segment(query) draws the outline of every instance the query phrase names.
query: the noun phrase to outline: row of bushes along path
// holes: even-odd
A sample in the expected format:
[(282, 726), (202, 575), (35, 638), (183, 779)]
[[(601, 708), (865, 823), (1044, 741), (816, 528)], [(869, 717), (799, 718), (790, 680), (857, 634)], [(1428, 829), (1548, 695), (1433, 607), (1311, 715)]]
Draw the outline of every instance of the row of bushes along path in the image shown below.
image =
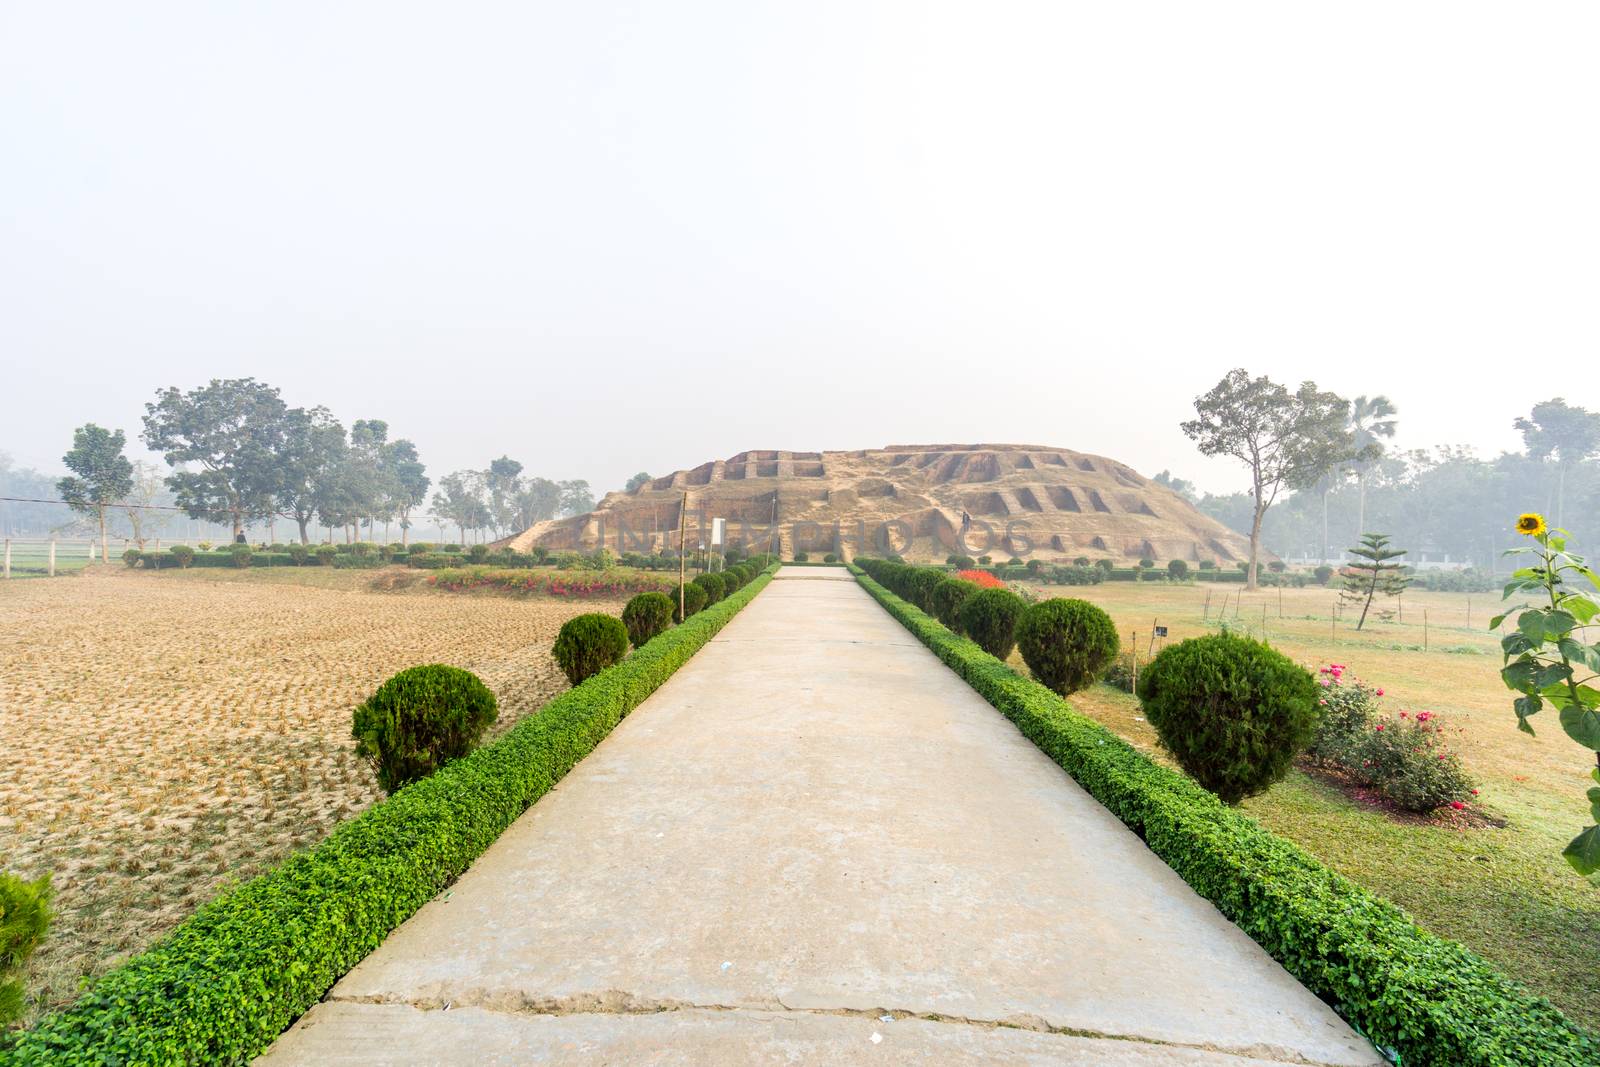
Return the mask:
[(1372, 1049), (1179, 878), (868, 597), (842, 569), (789, 568), (485, 853), (446, 895), (425, 906), (269, 1051), (265, 1064), (637, 1062), (670, 1048), (677, 1062), (958, 1063), (1028, 1060), (1090, 1064), (1380, 1063)]

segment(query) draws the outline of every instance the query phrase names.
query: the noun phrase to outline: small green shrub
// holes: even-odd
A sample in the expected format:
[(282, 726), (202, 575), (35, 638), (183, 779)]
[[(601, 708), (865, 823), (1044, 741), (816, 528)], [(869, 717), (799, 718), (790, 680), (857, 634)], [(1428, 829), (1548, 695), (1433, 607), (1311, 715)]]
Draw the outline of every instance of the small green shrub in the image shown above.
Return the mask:
[(4, 1029), (23, 1015), (24, 993), (21, 975), (29, 959), (47, 933), (52, 917), (50, 902), (52, 892), (48, 874), (33, 881), (25, 881), (17, 876), (0, 872), (0, 1051), (4, 1046)]
[(1083, 600), (1058, 598), (1031, 605), (1024, 611), (1016, 627), (1017, 644), (1025, 662), (1036, 679), (1054, 691), (1065, 696), (1083, 689), (1101, 677), (1120, 651), (1119, 637), (1112, 619), (1100, 608)]
[(1267, 568), (1271, 573), (1278, 574), (1283, 574), (1286, 570), (1286, 564), (1280, 560), (1272, 560), (1267, 564)]
[(716, 573), (724, 582), (724, 596), (730, 595), (738, 590), (744, 583), (743, 573), (736, 568), (730, 568)]
[(196, 554), (193, 548), (184, 544), (173, 545), (170, 550), (170, 554), (173, 560), (180, 569), (186, 569), (192, 565)]
[(431, 543), (422, 541), (412, 542), (406, 550), (408, 554), (412, 553), (425, 554), (432, 552), (434, 547)]
[(203, 552), (209, 551), (213, 548), (213, 543), (206, 541), (199, 541), (197, 544), (198, 549)]
[(572, 685), (576, 686), (608, 667), (620, 662), (627, 653), (629, 642), (627, 629), (620, 619), (603, 613), (586, 613), (570, 619), (561, 627), (551, 652)]
[(674, 604), (665, 594), (660, 592), (644, 592), (629, 600), (622, 613), (622, 621), (626, 629), (630, 643), (637, 648), (668, 628), (672, 620)]
[(960, 630), (991, 655), (1000, 660), (1007, 658), (1014, 647), (1016, 627), (1027, 605), (1020, 597), (1006, 589), (982, 589), (968, 597), (958, 611)]
[(1037, 558), (1034, 558), (1027, 561), (1026, 568), (1027, 572), (1031, 575), (1038, 575), (1044, 566), (1043, 561)]
[(1091, 562), (1089, 558), (1085, 556), (1078, 556), (1073, 561), (1073, 565), (1077, 567), (1086, 568), (1091, 567)]
[(722, 599), (727, 593), (727, 586), (719, 574), (706, 573), (693, 578), (692, 583), (701, 587), (706, 594), (708, 606), (713, 605)]
[(1325, 564), (1317, 566), (1313, 572), (1316, 582), (1320, 585), (1326, 586), (1334, 575), (1334, 567)]
[(469, 559), (475, 562), (481, 562), (487, 559), (489, 552), (489, 547), (485, 544), (480, 543), (471, 545), (467, 552)]
[(1216, 560), (1207, 559), (1199, 561), (1198, 567), (1202, 571), (1207, 571), (1216, 570)]
[(829, 552), (824, 555), (823, 562), (831, 564), (838, 562), (838, 557), (835, 553)]
[(497, 704), (493, 694), (472, 672), (442, 664), (428, 664), (402, 670), (380, 686), (371, 697), (355, 710), (352, 733), (357, 742), (356, 755), (371, 762), (383, 790), (390, 795), (408, 784), (428, 776), (452, 760), (462, 757), (474, 748), (483, 732), (497, 718)]
[(356, 542), (351, 548), (351, 552), (356, 558), (365, 559), (374, 555), (374, 547), (371, 543), (362, 541), (363, 542)]
[(962, 606), (969, 597), (981, 590), (976, 583), (961, 578), (948, 578), (939, 582), (934, 588), (932, 596), (933, 609), (932, 613), (948, 628), (956, 632), (961, 632), (959, 626), (959, 613)]
[(296, 543), (288, 546), (287, 552), (296, 567), (305, 565), (311, 556), (311, 552), (308, 546)]
[(130, 568), (137, 566), (141, 559), (143, 554), (140, 549), (131, 547), (122, 552), (121, 557), (126, 566)]
[(1187, 562), (1181, 559), (1176, 559), (1169, 560), (1167, 567), (1168, 574), (1172, 579), (1181, 581), (1187, 579), (1189, 572), (1189, 567)]
[(1163, 650), (1140, 675), (1138, 695), (1147, 720), (1154, 727), (1164, 747), (1197, 782), (1231, 806), (1263, 791), (1284, 776), (1295, 758), (1313, 739), (1319, 720), (1318, 687), (1309, 672), (1265, 644), (1246, 637), (1224, 633), (1185, 640)]
[(1153, 569), (1155, 565), (1154, 560), (1147, 557), (1139, 559), (1138, 564), (1138, 568), (1145, 570)]
[(960, 569), (970, 569), (976, 566), (974, 559), (971, 556), (959, 554), (951, 554), (947, 556), (946, 563)]
[(805, 551), (796, 551), (793, 555), (793, 561), (799, 563), (809, 562), (809, 554)]
[[(688, 616), (692, 616), (707, 607), (709, 603), (706, 591), (703, 586), (690, 582), (682, 586), (682, 605)], [(671, 604), (673, 622), (680, 624), (684, 621), (679, 612), (680, 600), (678, 586), (666, 592)]]
[(1115, 565), (1111, 559), (1101, 558), (1103, 559), (1096, 560), (1094, 565), (1098, 568), (1108, 573), (1115, 571)]
[(253, 549), (247, 544), (234, 544), (229, 549), (229, 561), (231, 566), (242, 569), (250, 567), (254, 553)]
[(332, 566), (338, 554), (336, 545), (323, 544), (316, 547), (316, 555), (320, 565), (328, 566)]

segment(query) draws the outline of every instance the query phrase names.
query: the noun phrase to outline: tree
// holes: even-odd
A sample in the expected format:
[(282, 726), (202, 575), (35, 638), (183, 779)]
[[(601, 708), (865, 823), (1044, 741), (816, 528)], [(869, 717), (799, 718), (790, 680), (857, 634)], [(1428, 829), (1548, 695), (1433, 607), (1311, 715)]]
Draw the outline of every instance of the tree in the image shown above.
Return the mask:
[(286, 411), (284, 439), (279, 462), (279, 484), (274, 496), (277, 513), (297, 523), (301, 544), (309, 544), (308, 526), (318, 513), (319, 505), (330, 493), (330, 487), (345, 459), (347, 448), (344, 429), (325, 408), (318, 407), (309, 410), (297, 408)]
[(646, 472), (640, 471), (629, 478), (625, 485), (625, 491), (631, 493), (640, 488), (652, 480), (650, 475)]
[(523, 465), (504, 455), (491, 462), (485, 476), (490, 499), (490, 507), (497, 536), (507, 530), (516, 519), (516, 497)]
[(1369, 397), (1361, 395), (1352, 402), (1347, 422), (1356, 454), (1349, 467), (1355, 472), (1358, 491), (1358, 512), (1357, 527), (1358, 535), (1366, 531), (1365, 507), (1367, 475), (1371, 465), (1386, 451), (1382, 439), (1390, 439), (1395, 435), (1397, 409), (1385, 395)]
[(1581, 407), (1568, 405), (1563, 398), (1558, 397), (1533, 406), (1529, 417), (1518, 417), (1513, 424), (1523, 435), (1528, 456), (1539, 461), (1555, 455), (1557, 478), (1555, 508), (1555, 524), (1559, 529), (1563, 524), (1564, 501), (1566, 477), (1570, 468), (1600, 451), (1600, 415)]
[(525, 530), (539, 521), (554, 518), (561, 508), (562, 496), (562, 487), (549, 479), (535, 477), (523, 480), (516, 498), (516, 503), (520, 524)]
[(1252, 379), (1245, 370), (1237, 368), (1229, 372), (1210, 392), (1194, 400), (1198, 418), (1182, 423), (1182, 428), (1205, 456), (1230, 455), (1250, 468), (1252, 513), (1247, 588), (1256, 590), (1262, 518), (1285, 486), (1308, 485), (1352, 453), (1351, 435), (1346, 425), (1349, 403), (1333, 393), (1318, 391), (1314, 383), (1306, 380), (1295, 393), (1263, 376)]
[(1390, 548), (1388, 536), (1380, 534), (1363, 534), (1359, 545), (1347, 550), (1358, 559), (1343, 569), (1344, 586), (1340, 598), (1350, 604), (1360, 603), (1362, 607), (1356, 630), (1361, 630), (1374, 600), (1378, 595), (1398, 596), (1410, 582), (1402, 572), (1402, 565), (1391, 561), (1405, 555), (1406, 551)]
[(277, 389), (249, 378), (213, 380), (207, 385), (184, 393), (173, 387), (158, 391), (156, 402), (146, 404), (143, 439), (152, 450), (162, 453), (170, 467), (196, 463), (200, 470), (178, 470), (166, 479), (180, 506), (194, 519), (230, 523), (235, 540), (242, 536), (246, 522), (272, 515), (287, 409)]
[(389, 476), (387, 481), (393, 494), (390, 505), (399, 520), (402, 531), (402, 543), (409, 546), (410, 513), (425, 503), (430, 481), (421, 462), (415, 445), (407, 439), (400, 439), (389, 444), (384, 456)]
[(1200, 498), (1196, 487), (1193, 482), (1173, 476), (1168, 470), (1162, 470), (1152, 478), (1155, 483), (1168, 487), (1192, 504)]
[(96, 515), (99, 523), (102, 561), (107, 558), (107, 538), (106, 515), (107, 508), (127, 495), (133, 489), (133, 466), (123, 454), (126, 439), (122, 430), (108, 431), (91, 422), (74, 430), (73, 448), (64, 455), (64, 463), (75, 475), (62, 478), (55, 486), (61, 497), (74, 511)]
[(128, 523), (132, 539), (142, 552), (149, 539), (156, 537), (165, 529), (168, 518), (167, 512), (154, 505), (161, 499), (164, 480), (159, 467), (144, 461), (135, 461), (133, 465), (132, 488), (124, 498), (124, 513)]
[(441, 479), (432, 501), (432, 514), (443, 525), (457, 525), (461, 539), (465, 543), (467, 529), (478, 529), (487, 520), (488, 508), (482, 498), (479, 471), (457, 471), (446, 475)]
[(594, 499), (587, 481), (582, 479), (558, 482), (560, 493), (560, 512), (564, 515), (575, 515), (592, 511), (594, 507)]

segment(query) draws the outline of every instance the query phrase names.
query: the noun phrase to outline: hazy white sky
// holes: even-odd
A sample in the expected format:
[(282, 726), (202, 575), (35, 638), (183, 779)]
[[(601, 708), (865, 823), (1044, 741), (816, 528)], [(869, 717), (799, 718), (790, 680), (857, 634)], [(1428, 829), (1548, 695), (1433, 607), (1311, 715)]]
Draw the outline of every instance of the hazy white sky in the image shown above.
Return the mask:
[[(1232, 464), (1201, 460), (1177, 428), (1194, 398), (1234, 365), (1347, 393), (1386, 391), (1402, 409), (1402, 447), (1465, 442), (1490, 453), (1519, 443), (1510, 420), (1549, 395), (1599, 407), (1600, 5), (1585, 3), (814, 3), (273, 4), (1, 2), (0, 27), (0, 451), (54, 469), (75, 425), (91, 420), (137, 434), (143, 403), (160, 387), (249, 374), (281, 386), (291, 404), (328, 404), (344, 421), (377, 416), (417, 442), (434, 475), (509, 452), (535, 473), (613, 488), (636, 469), (662, 472), (750, 448), (825, 449), (936, 441), (1032, 441), (1114, 455), (1148, 474), (1167, 466), (1219, 491), (1243, 485)], [(1550, 384), (1569, 361), (1582, 369), (1580, 384)]]

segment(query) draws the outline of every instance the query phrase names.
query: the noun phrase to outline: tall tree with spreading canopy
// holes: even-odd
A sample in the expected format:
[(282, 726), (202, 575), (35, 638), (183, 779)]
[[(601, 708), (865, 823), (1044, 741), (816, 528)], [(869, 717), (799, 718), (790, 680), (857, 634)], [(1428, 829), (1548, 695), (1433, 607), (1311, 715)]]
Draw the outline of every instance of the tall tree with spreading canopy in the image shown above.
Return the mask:
[(592, 511), (595, 502), (587, 480), (577, 479), (560, 482), (560, 512), (564, 515), (574, 515)]
[(402, 544), (409, 546), (410, 513), (425, 503), (430, 483), (414, 443), (406, 439), (400, 439), (388, 444), (385, 455), (390, 490), (393, 494), (390, 504), (391, 509), (398, 519), (402, 530)]
[(317, 516), (319, 503), (338, 474), (347, 452), (345, 432), (342, 426), (324, 407), (310, 409), (292, 409), (286, 413), (284, 441), (279, 464), (280, 483), (274, 499), (279, 514), (297, 523), (301, 544), (309, 544), (308, 526)]
[(1390, 399), (1382, 395), (1369, 396), (1361, 395), (1351, 403), (1347, 424), (1357, 456), (1350, 465), (1356, 476), (1358, 495), (1358, 511), (1357, 536), (1365, 534), (1365, 512), (1367, 477), (1372, 465), (1385, 451), (1384, 440), (1393, 438), (1396, 431), (1398, 411)]
[(98, 516), (102, 560), (106, 559), (107, 545), (106, 509), (126, 496), (133, 488), (133, 466), (123, 454), (126, 439), (122, 430), (108, 431), (92, 422), (74, 430), (73, 448), (64, 455), (64, 463), (74, 474), (59, 480), (56, 487), (62, 498), (73, 510)]
[(1252, 512), (1247, 589), (1257, 589), (1261, 525), (1267, 510), (1286, 486), (1308, 485), (1353, 453), (1352, 436), (1346, 425), (1349, 403), (1335, 394), (1318, 390), (1313, 382), (1303, 382), (1295, 393), (1263, 376), (1252, 379), (1244, 369), (1230, 371), (1210, 392), (1195, 399), (1197, 418), (1180, 426), (1206, 456), (1227, 455), (1240, 460), (1250, 469)]
[(533, 477), (522, 480), (516, 499), (516, 504), (521, 528), (527, 529), (539, 521), (554, 518), (561, 507), (562, 489), (556, 482), (542, 477)]
[(207, 385), (185, 393), (173, 386), (158, 392), (156, 401), (145, 406), (143, 441), (154, 451), (162, 453), (169, 466), (196, 465), (198, 470), (177, 470), (166, 479), (178, 502), (191, 518), (230, 524), (235, 541), (241, 537), (247, 522), (271, 516), (279, 480), (278, 464), (282, 453), (287, 409), (277, 389), (251, 379), (214, 379)]
[(1560, 528), (1563, 524), (1565, 484), (1569, 469), (1600, 451), (1600, 414), (1581, 407), (1567, 404), (1563, 398), (1558, 397), (1534, 405), (1528, 417), (1518, 417), (1512, 425), (1522, 433), (1528, 456), (1539, 461), (1553, 456), (1556, 460), (1555, 525)]
[(496, 534), (502, 534), (512, 526), (517, 514), (516, 500), (523, 464), (503, 455), (491, 462), (485, 476), (490, 498), (490, 509)]

